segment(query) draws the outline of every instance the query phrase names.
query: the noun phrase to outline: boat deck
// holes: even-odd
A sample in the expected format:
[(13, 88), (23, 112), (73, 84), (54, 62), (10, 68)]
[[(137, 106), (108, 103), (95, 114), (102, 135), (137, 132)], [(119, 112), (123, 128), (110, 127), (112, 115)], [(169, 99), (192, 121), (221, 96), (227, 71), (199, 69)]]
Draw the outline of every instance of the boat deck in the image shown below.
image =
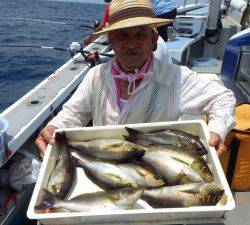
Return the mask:
[[(14, 141), (9, 143), (9, 146), (13, 153), (19, 149), (19, 152), (26, 150), (32, 153), (35, 157), (38, 157), (33, 137), (24, 143), (22, 140), (26, 140), (45, 120), (52, 112), (52, 111), (64, 101), (66, 96), (76, 88), (86, 71), (87, 65), (75, 63), (71, 62), (66, 64), (37, 87), (21, 99), (14, 105), (7, 110), (4, 115), (15, 126), (11, 126), (8, 134), (10, 139)], [(250, 208), (250, 191), (242, 192), (235, 191), (234, 193), (236, 205), (235, 209), (227, 213), (225, 218), (221, 218), (221, 220), (210, 218), (203, 221), (176, 221), (175, 224), (182, 224), (225, 225), (250, 225), (250, 213), (248, 213)], [(0, 215), (0, 225), (18, 224), (22, 219), (26, 221), (25, 224), (36, 224), (38, 221), (31, 221), (25, 218), (27, 209), (33, 189), (33, 185), (18, 195), (18, 200), (17, 204), (13, 205), (6, 215)], [(183, 38), (180, 40), (176, 39), (172, 41), (172, 55), (177, 61), (182, 63), (185, 59), (182, 58), (182, 53), (185, 52), (191, 53), (187, 50), (198, 40), (194, 38), (193, 40)], [(222, 62), (221, 63), (222, 50), (225, 46), (221, 44), (216, 53), (216, 57), (219, 58), (217, 66), (211, 67), (191, 67), (191, 69), (200, 73), (205, 74), (210, 73), (219, 75)], [(221, 42), (226, 43), (230, 36), (231, 36), (240, 29), (236, 26), (236, 22), (227, 18), (222, 18), (223, 32)], [(170, 224), (166, 222), (159, 221), (154, 223), (150, 222), (130, 223), (118, 224), (121, 225), (159, 225)], [(101, 51), (106, 49), (105, 45), (99, 43), (103, 40), (98, 40), (94, 45), (90, 45), (88, 49), (84, 50), (97, 50)], [(205, 8), (192, 10), (199, 14), (207, 14), (207, 4)], [(40, 117), (42, 108), (48, 110), (47, 114)], [(61, 92), (65, 92), (64, 96), (57, 99), (57, 93), (63, 94)], [(15, 120), (24, 121), (16, 126), (16, 125)], [(63, 74), (64, 78), (62, 80), (58, 74), (59, 73)], [(27, 112), (32, 112), (31, 116), (27, 118)], [(32, 120), (39, 117), (39, 122), (34, 120)], [(67, 77), (67, 73), (72, 75)], [(19, 134), (26, 135), (21, 137)], [(25, 114), (25, 122), (23, 117)], [(56, 89), (52, 87), (59, 87)], [(28, 133), (24, 132), (26, 129)], [(72, 85), (69, 84), (73, 81)], [(185, 43), (182, 45), (179, 43)], [(46, 89), (44, 88), (46, 84)]]
[[(8, 121), (10, 125), (7, 132), (8, 142), (8, 158), (0, 159), (0, 167), (4, 165), (6, 162), (42, 124), (48, 117), (53, 116), (53, 112), (67, 99), (80, 83), (86, 74), (90, 67), (90, 63), (84, 63), (83, 58), (79, 52), (73, 59), (71, 59), (56, 71), (53, 73), (38, 85), (2, 113), (0, 115)], [(96, 42), (89, 45), (83, 50), (90, 51), (97, 51), (102, 52), (109, 48), (107, 45), (102, 43), (106, 41), (107, 37), (100, 37)]]

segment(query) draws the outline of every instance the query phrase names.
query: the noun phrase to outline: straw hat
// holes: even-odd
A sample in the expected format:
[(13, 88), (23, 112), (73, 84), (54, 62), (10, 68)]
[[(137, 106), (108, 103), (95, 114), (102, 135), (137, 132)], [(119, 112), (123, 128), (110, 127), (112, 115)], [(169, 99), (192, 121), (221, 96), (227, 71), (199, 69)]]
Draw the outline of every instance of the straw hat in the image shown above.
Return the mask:
[(150, 0), (113, 0), (110, 4), (109, 17), (109, 22), (110, 23), (106, 24), (106, 28), (104, 28), (100, 31), (93, 33), (93, 35), (97, 36), (101, 35), (106, 34), (110, 31), (116, 30), (119, 29), (139, 26), (148, 25), (152, 25), (150, 26), (156, 27), (173, 22), (174, 21), (170, 19), (166, 19), (156, 18), (153, 12), (152, 5)]

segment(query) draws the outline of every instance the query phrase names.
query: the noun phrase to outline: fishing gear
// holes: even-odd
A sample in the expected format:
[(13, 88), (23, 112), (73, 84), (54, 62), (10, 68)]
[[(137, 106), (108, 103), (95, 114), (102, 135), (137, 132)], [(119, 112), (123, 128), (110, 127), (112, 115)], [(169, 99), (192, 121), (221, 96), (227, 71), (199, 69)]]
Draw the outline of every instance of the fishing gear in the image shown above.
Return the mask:
[(101, 21), (96, 20), (94, 23), (93, 29), (95, 29), (100, 26)]
[(84, 57), (84, 63), (90, 63), (92, 67), (102, 62), (102, 58), (99, 56), (108, 57), (113, 57), (114, 55), (115, 54), (100, 53), (97, 51), (93, 52), (84, 50), (83, 47), (83, 45), (77, 42), (72, 42), (69, 47), (70, 48), (63, 48), (59, 47), (47, 46), (41, 45), (43, 46), (37, 45), (0, 45), (0, 48), (31, 48), (50, 49), (62, 51), (69, 51), (71, 55), (71, 58), (75, 61), (80, 61), (76, 59), (75, 60), (74, 56), (79, 53)]
[(46, 46), (34, 45), (0, 45), (0, 48), (35, 48), (46, 49), (50, 49), (62, 51), (69, 51), (69, 49), (67, 49), (59, 47)]
[(90, 62), (92, 67), (102, 62), (102, 58), (99, 56), (110, 57), (114, 57), (114, 54), (103, 53), (99, 53), (98, 51), (93, 52), (87, 51), (83, 49), (83, 45), (77, 42), (72, 42), (70, 45), (69, 49), (71, 53), (71, 58), (74, 59), (74, 57), (77, 53), (81, 53), (85, 60), (85, 62)]
[(11, 17), (4, 17), (0, 18), (1, 19), (19, 20), (31, 21), (35, 22), (39, 22), (50, 23), (55, 24), (68, 25), (81, 27), (94, 29), (94, 26), (82, 24), (77, 24), (65, 22), (60, 22), (47, 20), (43, 20), (35, 19), (27, 18)]

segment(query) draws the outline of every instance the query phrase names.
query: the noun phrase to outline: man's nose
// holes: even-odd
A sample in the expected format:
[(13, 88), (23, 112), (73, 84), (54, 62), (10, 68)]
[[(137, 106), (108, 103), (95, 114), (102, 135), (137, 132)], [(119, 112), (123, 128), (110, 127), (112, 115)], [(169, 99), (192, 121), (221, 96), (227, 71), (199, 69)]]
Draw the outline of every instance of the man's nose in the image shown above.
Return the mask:
[(139, 41), (134, 38), (129, 38), (126, 43), (126, 47), (133, 49), (138, 47), (139, 43), (137, 42)]
[(138, 42), (139, 41), (135, 35), (128, 35), (127, 40), (127, 42), (133, 44), (137, 44)]

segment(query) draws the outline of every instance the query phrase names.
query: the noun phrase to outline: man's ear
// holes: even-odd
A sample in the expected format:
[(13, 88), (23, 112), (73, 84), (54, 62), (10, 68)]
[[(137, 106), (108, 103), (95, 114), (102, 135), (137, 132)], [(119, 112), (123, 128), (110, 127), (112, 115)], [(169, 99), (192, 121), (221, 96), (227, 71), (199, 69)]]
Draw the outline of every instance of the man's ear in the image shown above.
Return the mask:
[(157, 47), (157, 43), (159, 35), (158, 34), (156, 31), (153, 31), (152, 36), (152, 41), (153, 49), (151, 50), (156, 51)]
[(110, 44), (112, 45), (112, 42), (113, 38), (111, 33), (109, 31), (108, 35), (108, 39)]

